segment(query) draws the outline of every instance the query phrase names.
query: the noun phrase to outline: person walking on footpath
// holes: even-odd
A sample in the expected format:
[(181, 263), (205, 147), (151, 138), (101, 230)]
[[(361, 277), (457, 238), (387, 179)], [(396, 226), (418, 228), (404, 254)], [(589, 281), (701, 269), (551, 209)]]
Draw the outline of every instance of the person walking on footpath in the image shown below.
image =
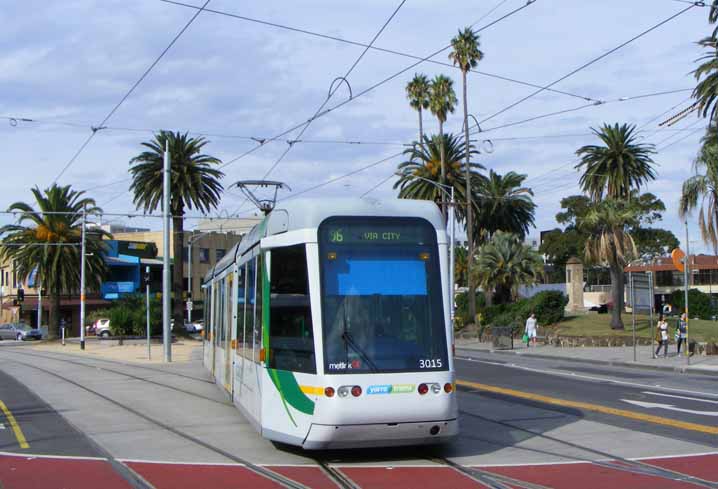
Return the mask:
[(538, 329), (537, 320), (535, 314), (532, 312), (529, 318), (526, 320), (525, 329), (527, 348), (529, 347), (532, 342), (535, 348), (536, 345), (537, 327)]
[(658, 338), (659, 344), (657, 349), (654, 355), (658, 356), (662, 347), (664, 348), (664, 357), (667, 357), (668, 339), (668, 324), (661, 314), (658, 322), (657, 327)]
[(687, 326), (686, 315), (687, 314), (683, 313), (680, 318), (677, 325), (676, 337), (677, 343), (677, 354), (680, 355), (681, 349), (682, 344), (686, 343), (686, 348), (688, 347), (686, 342), (687, 336)]

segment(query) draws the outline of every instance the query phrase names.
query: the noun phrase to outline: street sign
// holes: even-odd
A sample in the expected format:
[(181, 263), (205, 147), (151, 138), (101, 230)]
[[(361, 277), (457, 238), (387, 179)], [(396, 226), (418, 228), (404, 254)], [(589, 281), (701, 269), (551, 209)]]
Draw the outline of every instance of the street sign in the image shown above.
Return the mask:
[(193, 302), (191, 301), (187, 301), (186, 303), (186, 307), (188, 311), (192, 311), (193, 309)]
[(685, 253), (679, 248), (675, 248), (671, 253), (672, 260), (674, 265), (680, 272), (684, 272), (684, 265)]
[(654, 295), (651, 289), (651, 284), (648, 275), (643, 273), (632, 273), (632, 282), (629, 282), (628, 291), (628, 303), (637, 311), (642, 311), (649, 312), (654, 306)]

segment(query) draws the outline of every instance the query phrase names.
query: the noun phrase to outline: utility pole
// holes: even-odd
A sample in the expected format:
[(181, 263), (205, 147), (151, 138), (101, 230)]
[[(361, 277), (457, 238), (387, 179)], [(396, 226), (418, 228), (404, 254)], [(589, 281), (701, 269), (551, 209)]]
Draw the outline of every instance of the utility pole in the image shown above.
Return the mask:
[(690, 272), (689, 268), (690, 264), (690, 246), (688, 230), (688, 222), (686, 218), (685, 223), (686, 247), (686, 251), (684, 267), (684, 295), (685, 305), (684, 309), (686, 325), (685, 351), (686, 361), (688, 365), (690, 364), (688, 324), (689, 320), (689, 306), (688, 302), (689, 288), (689, 282)]
[(188, 324), (192, 324), (192, 258), (192, 251), (193, 237), (194, 236), (190, 235), (188, 241), (188, 274), (187, 283), (188, 281), (187, 290), (187, 306)]
[(80, 344), (81, 350), (85, 350), (85, 326), (84, 328), (85, 320), (85, 296), (86, 290), (85, 286), (86, 276), (85, 278), (86, 270), (86, 206), (82, 211), (81, 252), (81, 273), (80, 296)]
[(42, 329), (41, 328), (42, 322), (42, 290), (41, 285), (38, 279), (37, 278), (37, 273), (38, 275), (40, 271), (36, 272), (36, 285), (38, 292), (38, 309), (37, 316), (38, 326), (38, 330)]
[(163, 170), (163, 290), (162, 294), (163, 310), (163, 353), (165, 362), (171, 362), (171, 357), (170, 300), (171, 300), (170, 293), (170, 187), (171, 165), (169, 149), (169, 141), (166, 139)]
[(148, 360), (151, 360), (151, 347), (150, 324), (150, 267), (146, 265), (145, 272), (146, 298), (146, 319), (147, 341), (147, 346)]

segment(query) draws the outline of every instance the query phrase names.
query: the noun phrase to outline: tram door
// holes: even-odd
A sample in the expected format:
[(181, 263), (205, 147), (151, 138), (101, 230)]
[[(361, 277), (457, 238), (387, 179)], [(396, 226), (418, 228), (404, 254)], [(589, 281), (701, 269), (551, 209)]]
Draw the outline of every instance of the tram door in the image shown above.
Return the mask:
[(233, 297), (235, 278), (234, 271), (227, 275), (226, 279), (224, 307), (224, 322), (223, 326), (225, 334), (223, 338), (224, 342), (223, 346), (224, 350), (224, 375), (223, 382), (225, 387), (231, 394), (232, 390), (232, 370), (233, 372), (232, 357), (235, 331), (233, 318), (234, 314)]

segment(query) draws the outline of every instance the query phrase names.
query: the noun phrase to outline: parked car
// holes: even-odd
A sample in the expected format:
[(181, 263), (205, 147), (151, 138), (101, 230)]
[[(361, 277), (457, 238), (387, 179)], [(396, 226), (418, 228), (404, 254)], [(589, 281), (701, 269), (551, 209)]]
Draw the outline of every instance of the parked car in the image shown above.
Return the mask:
[(94, 331), (97, 336), (105, 337), (109, 337), (111, 335), (110, 326), (110, 320), (106, 318), (96, 320), (92, 327)]
[(0, 339), (15, 340), (21, 341), (33, 339), (37, 339), (38, 340), (42, 338), (42, 333), (40, 329), (30, 327), (30, 326), (24, 323), (8, 323), (0, 325)]
[(201, 321), (195, 321), (191, 322), (185, 322), (185, 330), (189, 333), (200, 333), (203, 329), (203, 325)]

